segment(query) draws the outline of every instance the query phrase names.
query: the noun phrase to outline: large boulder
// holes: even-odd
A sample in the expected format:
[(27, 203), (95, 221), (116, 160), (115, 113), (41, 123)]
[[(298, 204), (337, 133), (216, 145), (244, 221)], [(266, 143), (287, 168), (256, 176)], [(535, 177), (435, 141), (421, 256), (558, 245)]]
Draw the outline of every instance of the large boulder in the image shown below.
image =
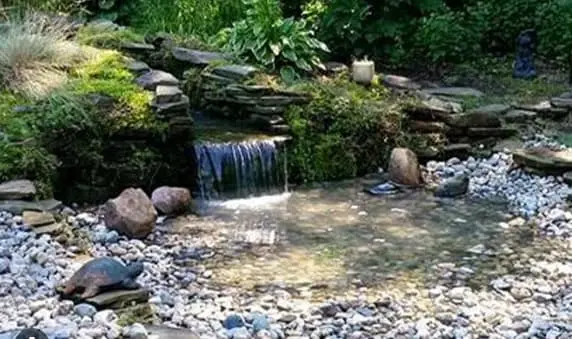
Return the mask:
[(152, 202), (155, 208), (160, 212), (167, 215), (173, 215), (183, 213), (188, 210), (191, 203), (191, 192), (186, 188), (162, 186), (154, 190), (151, 197)]
[(157, 212), (154, 207), (152, 202), (142, 189), (128, 188), (123, 191), (118, 197), (108, 200), (104, 206), (104, 219), (107, 227), (127, 236), (131, 238), (143, 238), (153, 231), (157, 217)]
[(12, 200), (29, 199), (33, 197), (36, 193), (36, 189), (34, 185), (31, 181), (27, 180), (13, 180), (0, 184), (0, 200)]
[(389, 178), (393, 183), (400, 185), (413, 186), (417, 186), (421, 185), (422, 181), (421, 173), (417, 157), (415, 153), (409, 149), (405, 148), (394, 148), (391, 154), (388, 168)]

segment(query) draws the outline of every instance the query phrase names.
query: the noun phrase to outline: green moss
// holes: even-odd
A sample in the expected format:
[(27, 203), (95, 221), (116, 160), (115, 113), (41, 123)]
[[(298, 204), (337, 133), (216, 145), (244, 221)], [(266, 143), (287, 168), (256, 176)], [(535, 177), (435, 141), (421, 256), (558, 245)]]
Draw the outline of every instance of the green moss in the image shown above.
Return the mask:
[(402, 115), (400, 109), (403, 103), (397, 98), (393, 97), (382, 87), (364, 88), (350, 82), (344, 77), (333, 80), (317, 81), (296, 85), (294, 89), (310, 93), (314, 98), (308, 105), (289, 108), (286, 118), (293, 135), (293, 142), (289, 149), (289, 171), (295, 181), (326, 181), (347, 178), (366, 173), (384, 165), (391, 148), (406, 141), (401, 127)]
[(76, 38), (80, 44), (93, 46), (98, 48), (115, 49), (119, 49), (123, 43), (130, 42), (144, 42), (144, 37), (141, 35), (136, 33), (129, 29), (121, 29), (117, 30), (95, 25), (86, 25), (81, 27), (77, 33)]

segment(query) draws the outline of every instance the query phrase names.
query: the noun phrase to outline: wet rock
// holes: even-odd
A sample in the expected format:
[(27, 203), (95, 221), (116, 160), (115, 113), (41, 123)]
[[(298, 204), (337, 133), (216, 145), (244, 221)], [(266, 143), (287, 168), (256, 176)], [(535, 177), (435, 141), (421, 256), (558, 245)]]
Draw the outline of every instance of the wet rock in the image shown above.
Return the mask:
[(95, 315), (97, 313), (97, 309), (93, 306), (88, 304), (78, 304), (73, 308), (74, 313), (81, 317), (88, 316), (86, 317), (91, 317)]
[(28, 180), (14, 180), (0, 184), (0, 200), (13, 200), (28, 199), (33, 198), (36, 193), (36, 189), (34, 184)]
[(414, 186), (419, 186), (422, 182), (421, 174), (417, 157), (413, 151), (405, 148), (394, 148), (391, 154), (388, 168), (389, 178), (392, 182), (399, 185)]
[(143, 238), (153, 231), (157, 217), (157, 212), (153, 206), (153, 203), (141, 189), (128, 188), (122, 192), (119, 196), (114, 199), (109, 200), (104, 206), (104, 217), (105, 223), (109, 229), (115, 230), (122, 234), (132, 238)]
[(236, 328), (241, 328), (246, 325), (245, 324), (243, 319), (241, 316), (234, 314), (227, 316), (223, 323), (223, 325), (225, 329), (230, 330)]
[(462, 174), (445, 180), (439, 185), (437, 189), (434, 193), (435, 196), (440, 197), (457, 197), (465, 194), (468, 192), (470, 180), (468, 175)]
[(145, 89), (153, 91), (160, 85), (171, 86), (179, 86), (179, 81), (176, 77), (169, 73), (162, 71), (157, 70), (153, 70), (149, 72), (142, 75), (135, 80), (137, 84)]
[(188, 210), (191, 203), (191, 196), (190, 191), (186, 188), (162, 186), (153, 191), (151, 198), (154, 207), (160, 212), (167, 215), (174, 215), (179, 213), (183, 213)]

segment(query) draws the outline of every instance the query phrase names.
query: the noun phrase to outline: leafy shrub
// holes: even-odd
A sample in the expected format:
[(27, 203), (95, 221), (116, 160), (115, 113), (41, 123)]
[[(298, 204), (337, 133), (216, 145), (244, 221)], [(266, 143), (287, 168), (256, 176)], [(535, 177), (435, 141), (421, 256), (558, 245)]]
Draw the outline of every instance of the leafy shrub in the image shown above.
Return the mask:
[(277, 0), (248, 0), (248, 8), (245, 19), (235, 23), (228, 31), (227, 49), (250, 62), (263, 66), (269, 69), (291, 74), (298, 70), (309, 72), (321, 65), (319, 53), (329, 51), (326, 45), (315, 38), (313, 31), (307, 29), (304, 22), (290, 18), (284, 19)]
[(81, 44), (93, 46), (98, 48), (117, 49), (125, 42), (144, 42), (144, 37), (134, 32), (130, 29), (113, 29), (115, 28), (99, 25), (85, 25), (80, 28), (77, 33), (76, 39)]
[(0, 32), (0, 79), (2, 86), (31, 98), (38, 98), (44, 96), (56, 88), (60, 87), (68, 79), (64, 69), (82, 60), (85, 56), (85, 51), (78, 45), (67, 40), (65, 35), (66, 29), (61, 21), (48, 27), (42, 22), (36, 21), (34, 16), (28, 16), (22, 21), (15, 21), (9, 22), (4, 30)]
[(374, 89), (369, 91), (342, 78), (331, 81), (312, 82), (299, 85), (294, 88), (312, 93), (313, 99), (308, 105), (289, 108), (286, 118), (293, 134), (293, 142), (289, 149), (289, 172), (296, 182), (335, 180), (352, 177), (376, 169), (384, 164), (391, 148), (404, 140), (401, 128), (402, 116), (398, 99), (390, 97), (384, 90)]
[(220, 30), (231, 25), (235, 21), (241, 19), (244, 15), (244, 6), (241, 0), (131, 0), (130, 7), (127, 17), (130, 25), (152, 32), (162, 32), (175, 33), (181, 35), (194, 35), (204, 38), (210, 35), (214, 35)]
[(467, 20), (462, 13), (454, 12), (451, 10), (446, 10), (441, 13), (434, 13), (421, 19), (421, 25), (415, 36), (415, 45), (417, 48), (417, 53), (429, 58), (432, 63), (437, 65), (449, 62), (461, 62), (475, 58), (481, 53), (480, 38), (480, 32), (475, 26), (467, 25)]
[(544, 56), (554, 58), (558, 61), (572, 64), (572, 60), (569, 60), (572, 52), (572, 3), (568, 1), (552, 1), (538, 6), (536, 18), (536, 27), (538, 27), (538, 33), (539, 41), (538, 52)]

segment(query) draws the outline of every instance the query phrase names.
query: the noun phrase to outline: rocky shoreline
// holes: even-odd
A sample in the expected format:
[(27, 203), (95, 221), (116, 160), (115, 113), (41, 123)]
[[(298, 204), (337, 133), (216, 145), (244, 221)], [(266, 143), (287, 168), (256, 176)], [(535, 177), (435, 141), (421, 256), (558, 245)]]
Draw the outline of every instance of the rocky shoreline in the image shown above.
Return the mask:
[[(470, 175), (469, 196), (478, 199), (506, 198), (513, 219), (499, 225), (509, 232), (533, 222), (541, 236), (550, 235), (548, 247), (532, 248), (533, 254), (519, 251), (514, 248), (488, 249), (485, 244), (468, 249), (467, 256), (477, 261), (486, 256), (508, 260), (514, 272), (498, 275), (479, 288), (469, 284), (467, 278), (474, 274), (475, 267), (440, 262), (432, 268), (438, 279), (425, 286), (404, 286), (372, 291), (364, 287), (351, 292), (352, 297), (342, 296), (316, 304), (297, 296), (286, 285), (260, 292), (219, 286), (211, 280), (213, 273), (205, 264), (216, 251), (214, 244), (221, 241), (208, 235), (179, 234), (170, 232), (164, 218), (160, 217), (154, 231), (142, 239), (130, 239), (106, 227), (102, 212), (77, 212), (65, 207), (63, 214), (76, 237), (80, 229), (85, 234), (89, 257), (111, 256), (126, 262), (142, 260), (146, 268), (137, 281), (149, 291), (154, 324), (185, 329), (182, 335), (187, 338), (451, 338), (572, 338), (572, 264), (569, 260), (569, 238), (572, 233), (572, 215), (565, 206), (571, 190), (561, 177), (537, 177), (519, 169), (511, 170), (512, 158), (508, 153), (498, 153), (487, 159), (451, 159), (445, 162), (429, 162), (424, 169), (427, 174), (445, 179), (463, 173)], [(40, 328), (52, 338), (167, 338), (152, 327), (137, 323), (126, 327), (127, 322), (144, 321), (138, 318), (127, 320), (118, 312), (60, 299), (55, 288), (75, 272), (85, 260), (81, 246), (64, 246), (49, 234), (36, 235), (22, 216), (0, 211), (0, 331), (12, 331), (27, 327)], [(547, 139), (537, 138), (528, 141), (527, 146), (560, 146)], [(11, 338), (14, 332), (6, 332), (0, 338)]]

